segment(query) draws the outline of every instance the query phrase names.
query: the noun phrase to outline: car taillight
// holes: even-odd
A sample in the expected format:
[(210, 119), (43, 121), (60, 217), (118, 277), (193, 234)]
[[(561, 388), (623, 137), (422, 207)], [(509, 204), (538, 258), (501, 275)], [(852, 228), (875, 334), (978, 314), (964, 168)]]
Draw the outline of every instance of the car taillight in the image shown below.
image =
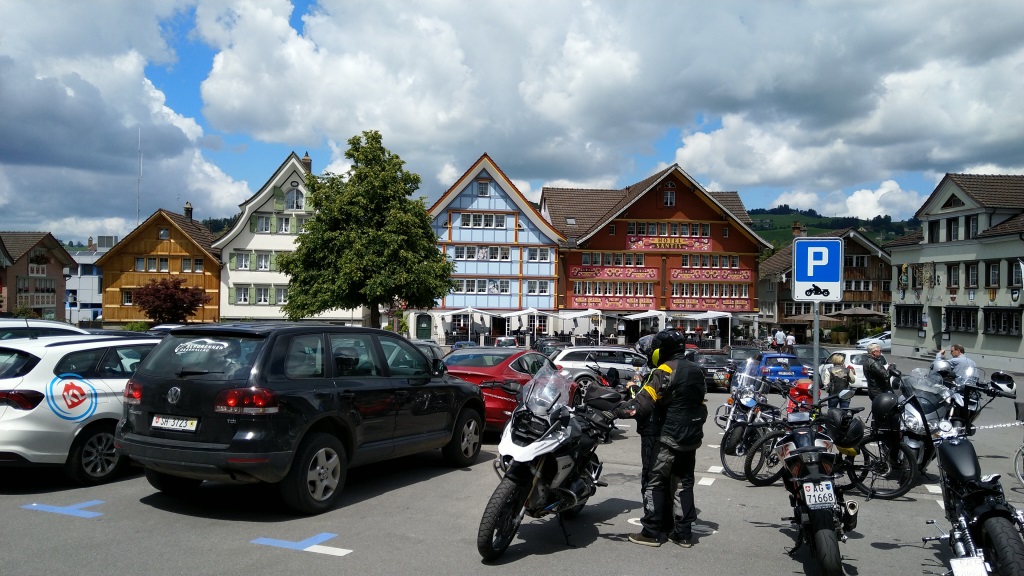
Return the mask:
[(0, 405), (7, 405), (19, 410), (32, 410), (41, 403), (44, 398), (44, 394), (40, 392), (32, 390), (19, 391), (17, 390), (5, 390), (0, 392)]
[(801, 374), (806, 376), (807, 375), (809, 374), (809, 370), (808, 367), (804, 366), (801, 370)]
[(279, 406), (277, 394), (271, 390), (263, 388), (252, 387), (231, 389), (222, 391), (216, 396), (214, 409), (216, 413), (256, 415), (260, 414), (273, 414), (279, 412)]
[(768, 367), (762, 367), (761, 370), (761, 374), (766, 376), (770, 374), (770, 371)]
[(125, 386), (124, 393), (125, 403), (131, 405), (137, 405), (141, 403), (142, 393), (142, 385), (134, 380), (129, 379)]

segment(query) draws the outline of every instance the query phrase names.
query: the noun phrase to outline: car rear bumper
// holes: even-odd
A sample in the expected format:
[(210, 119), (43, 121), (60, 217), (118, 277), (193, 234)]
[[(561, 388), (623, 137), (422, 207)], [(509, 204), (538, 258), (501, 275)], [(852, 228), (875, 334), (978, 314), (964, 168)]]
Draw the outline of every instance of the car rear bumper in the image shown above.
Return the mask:
[(198, 479), (233, 483), (278, 482), (285, 477), (291, 464), (293, 454), (289, 451), (273, 452), (226, 452), (227, 446), (189, 443), (148, 438), (133, 434), (117, 434), (116, 445), (118, 452), (151, 469), (176, 476)]

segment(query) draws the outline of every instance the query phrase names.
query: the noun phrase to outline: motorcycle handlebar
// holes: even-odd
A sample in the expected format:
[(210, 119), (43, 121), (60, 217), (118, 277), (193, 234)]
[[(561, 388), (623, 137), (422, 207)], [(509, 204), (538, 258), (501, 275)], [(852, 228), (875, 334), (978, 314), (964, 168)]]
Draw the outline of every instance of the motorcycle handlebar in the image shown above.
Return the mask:
[(991, 387), (991, 383), (986, 386), (976, 385), (978, 384), (965, 383), (963, 386), (970, 389), (976, 390), (992, 397), (999, 397), (1013, 399), (1017, 397), (1015, 393), (1009, 393), (998, 390)]

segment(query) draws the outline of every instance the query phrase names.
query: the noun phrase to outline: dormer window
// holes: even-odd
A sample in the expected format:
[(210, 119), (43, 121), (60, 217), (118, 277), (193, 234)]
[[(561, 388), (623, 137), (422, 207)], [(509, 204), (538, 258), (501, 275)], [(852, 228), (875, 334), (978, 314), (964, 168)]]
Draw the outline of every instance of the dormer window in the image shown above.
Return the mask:
[(169, 238), (169, 229), (167, 228), (160, 228), (159, 231), (158, 235), (159, 239), (164, 240), (170, 239)]
[(964, 206), (964, 202), (956, 195), (951, 195), (949, 199), (942, 205), (941, 209), (947, 209), (958, 208)]
[(575, 226), (576, 224), (576, 219), (573, 217), (567, 217), (566, 220), (566, 224), (570, 226)]
[(292, 188), (287, 191), (285, 195), (285, 210), (304, 210), (304, 194), (296, 188)]

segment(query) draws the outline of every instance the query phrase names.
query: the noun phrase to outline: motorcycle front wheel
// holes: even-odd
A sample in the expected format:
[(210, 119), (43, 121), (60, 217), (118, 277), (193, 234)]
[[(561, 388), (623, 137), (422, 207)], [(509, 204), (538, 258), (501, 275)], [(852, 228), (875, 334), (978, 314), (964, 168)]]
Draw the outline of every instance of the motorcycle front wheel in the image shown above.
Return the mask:
[(822, 576), (842, 576), (844, 572), (842, 566), (842, 558), (839, 547), (832, 510), (814, 510), (810, 512), (810, 526), (813, 539), (814, 554)]
[(746, 455), (744, 462), (744, 474), (747, 481), (756, 486), (769, 486), (781, 478), (784, 470), (783, 466), (784, 462), (777, 449), (782, 440), (788, 436), (788, 431), (776, 431), (764, 435), (751, 446)]
[(761, 428), (748, 428), (747, 423), (735, 423), (724, 433), (720, 447), (720, 457), (725, 474), (730, 477), (741, 480), (745, 478), (744, 463), (748, 452), (762, 436), (763, 432)]
[(983, 540), (983, 547), (985, 551), (985, 555), (992, 565), (994, 575), (1003, 576), (1016, 576), (1024, 574), (1024, 544), (1018, 531), (1009, 519), (1002, 517), (991, 517), (982, 524)]
[(526, 489), (505, 476), (501, 481), (488, 501), (479, 526), (477, 542), (478, 551), (485, 561), (491, 561), (501, 556), (511, 543), (517, 532), (523, 516), (523, 507), (526, 495)]
[(897, 498), (906, 494), (913, 486), (916, 475), (916, 461), (912, 452), (905, 444), (897, 443), (895, 449), (891, 448), (892, 443), (872, 436), (866, 436), (857, 448), (863, 459), (858, 461), (857, 468), (849, 471), (849, 476), (857, 489), (867, 496), (884, 499)]

